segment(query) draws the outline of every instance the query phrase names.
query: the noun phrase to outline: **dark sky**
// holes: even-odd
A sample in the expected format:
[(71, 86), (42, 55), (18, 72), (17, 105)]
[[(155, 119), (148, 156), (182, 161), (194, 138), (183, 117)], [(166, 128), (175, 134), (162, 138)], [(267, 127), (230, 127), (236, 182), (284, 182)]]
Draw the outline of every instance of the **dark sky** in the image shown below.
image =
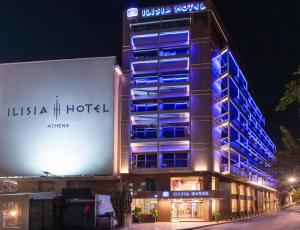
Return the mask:
[[(67, 58), (91, 57), (96, 56), (117, 56), (121, 65), (121, 33), (122, 25), (121, 10), (133, 6), (139, 7), (180, 2), (186, 1), (168, 0), (158, 0), (154, 1), (146, 0), (50, 0), (36, 1), (0, 0), (0, 62), (12, 62)], [(268, 131), (278, 145), (281, 141), (278, 127), (283, 124), (289, 127), (296, 136), (300, 137), (300, 119), (294, 105), (285, 112), (274, 112), (274, 108), (282, 93), (284, 85), (294, 78), (290, 75), (300, 63), (300, 1), (254, 0), (250, 1), (238, 0), (214, 0), (215, 4), (234, 43), (245, 67), (244, 71), (257, 101), (266, 117)]]

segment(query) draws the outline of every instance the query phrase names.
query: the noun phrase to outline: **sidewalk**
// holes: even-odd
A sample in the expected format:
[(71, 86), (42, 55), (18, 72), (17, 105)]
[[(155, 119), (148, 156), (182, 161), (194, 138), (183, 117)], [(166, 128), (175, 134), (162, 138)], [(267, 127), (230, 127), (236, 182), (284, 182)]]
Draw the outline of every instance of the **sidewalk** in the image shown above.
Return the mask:
[[(138, 223), (132, 224), (132, 227), (122, 228), (122, 230), (174, 230), (191, 229), (195, 229), (195, 228), (207, 226), (214, 225), (217, 223), (215, 222), (159, 222), (155, 223)], [(218, 223), (222, 223), (221, 221)]]

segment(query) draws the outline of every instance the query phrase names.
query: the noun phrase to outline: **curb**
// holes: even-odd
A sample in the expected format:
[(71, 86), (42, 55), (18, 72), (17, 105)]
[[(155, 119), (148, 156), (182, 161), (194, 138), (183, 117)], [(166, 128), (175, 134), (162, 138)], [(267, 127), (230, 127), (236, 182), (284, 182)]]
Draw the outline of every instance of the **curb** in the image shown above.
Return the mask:
[(208, 225), (201, 226), (189, 228), (179, 229), (180, 230), (194, 230), (202, 228), (210, 227), (214, 226), (219, 225), (230, 223), (239, 222), (239, 221), (243, 221), (257, 217), (259, 217), (267, 215), (274, 213), (274, 212), (270, 213), (267, 213), (260, 215), (250, 217), (242, 219), (230, 221), (225, 222), (215, 223)]

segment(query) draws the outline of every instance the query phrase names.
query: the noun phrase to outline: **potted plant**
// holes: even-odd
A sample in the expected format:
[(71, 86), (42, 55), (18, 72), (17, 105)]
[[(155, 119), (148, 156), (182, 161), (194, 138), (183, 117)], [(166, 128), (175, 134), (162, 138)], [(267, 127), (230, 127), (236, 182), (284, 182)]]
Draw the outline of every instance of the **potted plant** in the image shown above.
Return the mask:
[(217, 223), (219, 220), (219, 212), (218, 211), (213, 211), (212, 214), (213, 221), (214, 219)]
[(155, 223), (157, 221), (158, 213), (158, 212), (156, 208), (152, 208), (150, 211), (150, 213), (152, 217), (154, 220)]
[(137, 207), (134, 207), (136, 208), (132, 211), (133, 221), (134, 223), (138, 223), (142, 212), (142, 209)]

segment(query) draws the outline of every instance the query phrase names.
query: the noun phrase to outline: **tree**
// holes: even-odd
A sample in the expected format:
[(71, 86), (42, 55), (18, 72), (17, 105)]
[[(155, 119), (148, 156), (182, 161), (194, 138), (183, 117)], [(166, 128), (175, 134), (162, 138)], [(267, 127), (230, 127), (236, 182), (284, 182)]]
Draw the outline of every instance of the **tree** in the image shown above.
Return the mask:
[(283, 149), (277, 151), (276, 156), (277, 154), (277, 161), (274, 165), (274, 169), (277, 171), (279, 179), (284, 179), (289, 176), (295, 176), (300, 173), (300, 144), (299, 140), (295, 139), (291, 133), (286, 127), (282, 126), (280, 126), (281, 136), (282, 134), (282, 139)]
[(131, 204), (132, 198), (129, 190), (127, 187), (123, 187), (122, 191), (115, 192), (111, 197), (110, 200), (114, 210), (116, 218), (117, 218), (119, 228), (120, 227), (124, 227), (125, 221), (125, 215), (131, 213)]
[(277, 106), (276, 107), (276, 111), (282, 111), (286, 110), (287, 106), (288, 106), (294, 102), (300, 102), (300, 66), (298, 66), (297, 71), (293, 73), (294, 77), (295, 75), (297, 79), (290, 82), (285, 86), (285, 91), (283, 97), (282, 96)]

